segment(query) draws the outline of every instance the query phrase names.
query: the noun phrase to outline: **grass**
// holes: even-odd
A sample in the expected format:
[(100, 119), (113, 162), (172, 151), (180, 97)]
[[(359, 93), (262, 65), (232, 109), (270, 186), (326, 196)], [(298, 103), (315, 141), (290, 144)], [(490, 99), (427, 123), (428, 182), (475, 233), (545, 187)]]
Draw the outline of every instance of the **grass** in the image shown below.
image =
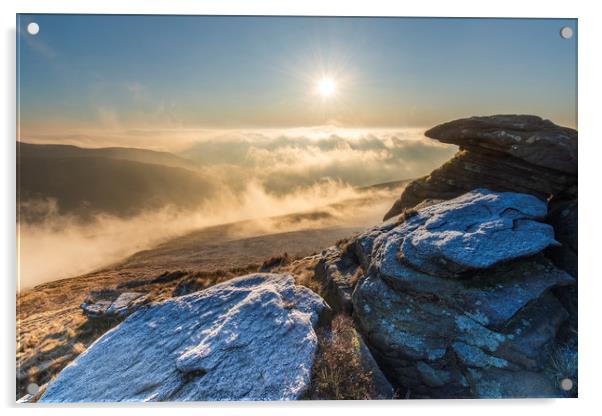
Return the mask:
[(349, 280), (349, 283), (354, 287), (362, 276), (364, 275), (364, 271), (362, 267), (360, 266), (358, 266), (356, 270)]
[(413, 208), (405, 208), (397, 218), (395, 225), (398, 226), (402, 224), (410, 218), (418, 214), (418, 210), (417, 210)]
[(315, 268), (318, 260), (312, 257), (309, 257), (293, 261), (288, 264), (276, 268), (270, 271), (277, 273), (288, 273), (293, 276), (297, 285), (305, 286), (317, 294), (323, 296), (324, 288), (322, 282), (315, 277)]
[(88, 321), (80, 311), (66, 311), (62, 314), (48, 316), (50, 321), (41, 321), (18, 332), (17, 347), (17, 399), (25, 394), (27, 385), (31, 383), (42, 385), (46, 383), (76, 357), (81, 353), (96, 339), (117, 323), (108, 324)]
[(286, 251), (284, 254), (271, 257), (265, 261), (263, 263), (259, 269), (260, 272), (270, 272), (275, 268), (284, 266), (289, 264), (295, 259), (291, 258)]
[(376, 397), (373, 375), (364, 369), (361, 361), (359, 336), (355, 330), (353, 320), (347, 315), (339, 314), (333, 318), (330, 329), (324, 328), (318, 331), (318, 353), (312, 369), (312, 379), (311, 386), (306, 398), (312, 400), (363, 400), (372, 399)]
[(353, 250), (354, 245), (356, 241), (357, 234), (354, 235), (350, 237), (341, 239), (336, 242), (336, 246), (341, 252), (342, 253), (346, 254), (350, 254)]
[(172, 293), (173, 296), (181, 296), (201, 290), (236, 277), (256, 272), (260, 269), (260, 265), (256, 264), (251, 264), (244, 267), (236, 267), (229, 269), (221, 269), (213, 271), (205, 271), (190, 273), (185, 278), (178, 282)]
[(335, 246), (341, 250), (341, 252), (345, 252), (349, 245), (353, 243), (353, 238), (349, 237), (347, 238), (343, 238), (339, 240), (335, 243)]

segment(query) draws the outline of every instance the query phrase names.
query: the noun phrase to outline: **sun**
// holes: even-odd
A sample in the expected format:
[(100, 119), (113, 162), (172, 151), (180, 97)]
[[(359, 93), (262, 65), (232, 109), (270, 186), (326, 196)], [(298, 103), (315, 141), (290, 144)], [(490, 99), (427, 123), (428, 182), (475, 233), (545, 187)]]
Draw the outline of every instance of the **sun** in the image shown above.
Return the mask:
[(328, 98), (333, 96), (336, 93), (337, 85), (334, 79), (330, 77), (323, 77), (318, 81), (317, 86), (317, 90), (318, 94), (324, 98)]

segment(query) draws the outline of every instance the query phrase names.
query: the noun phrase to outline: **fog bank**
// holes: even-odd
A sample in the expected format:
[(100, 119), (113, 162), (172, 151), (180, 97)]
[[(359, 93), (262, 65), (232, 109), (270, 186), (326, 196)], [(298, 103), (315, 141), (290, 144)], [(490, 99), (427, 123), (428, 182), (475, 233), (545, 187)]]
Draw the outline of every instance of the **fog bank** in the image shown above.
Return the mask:
[[(367, 225), (378, 221), (397, 194), (387, 190), (360, 191), (341, 183), (328, 181), (284, 195), (269, 194), (258, 182), (250, 183), (243, 193), (236, 195), (226, 192), (194, 211), (183, 211), (170, 207), (157, 211), (144, 213), (133, 218), (126, 219), (107, 215), (98, 215), (93, 221), (84, 223), (71, 216), (48, 215), (43, 222), (34, 224), (18, 223), (18, 290), (23, 290), (45, 282), (84, 274), (118, 261), (138, 251), (151, 248), (161, 242), (204, 227), (247, 220), (238, 227), (237, 235), (241, 238), (257, 235), (329, 226)], [(318, 215), (287, 216), (287, 214), (317, 212)]]
[[(86, 163), (79, 163), (77, 173), (62, 165), (61, 177), (70, 179), (62, 184), (52, 180), (50, 184), (71, 198), (72, 212), (61, 208), (65, 202), (51, 197), (19, 201), (20, 213), (33, 212), (41, 221), (19, 224), (19, 264), (20, 288), (26, 288), (44, 282), (78, 275), (108, 265), (140, 250), (150, 248), (162, 241), (203, 227), (252, 219), (263, 219), (240, 231), (246, 236), (310, 227), (370, 225), (378, 223), (397, 195), (385, 190), (358, 190), (364, 186), (425, 175), (449, 159), (457, 148), (423, 137), (423, 129), (344, 129), (326, 126), (311, 128), (244, 130), (140, 130), (95, 132), (26, 138), (30, 142), (74, 144), (80, 146), (128, 146), (170, 151), (192, 163), (191, 168), (173, 171), (159, 170), (160, 165), (140, 164), (126, 171), (131, 175), (109, 176), (113, 171), (108, 168), (95, 175), (89, 175)], [(294, 220), (264, 220), (271, 217), (317, 210), (324, 215)], [(95, 212), (108, 201), (118, 206), (110, 216), (107, 211)], [(39, 183), (33, 162), (27, 173), (33, 173), (33, 183)], [(93, 192), (98, 203), (91, 202), (89, 190), (100, 190), (106, 193)], [(136, 184), (143, 184), (148, 192), (144, 194)], [(333, 208), (332, 204), (353, 200), (357, 203), (342, 203)], [(119, 215), (114, 212), (132, 212), (136, 214)]]

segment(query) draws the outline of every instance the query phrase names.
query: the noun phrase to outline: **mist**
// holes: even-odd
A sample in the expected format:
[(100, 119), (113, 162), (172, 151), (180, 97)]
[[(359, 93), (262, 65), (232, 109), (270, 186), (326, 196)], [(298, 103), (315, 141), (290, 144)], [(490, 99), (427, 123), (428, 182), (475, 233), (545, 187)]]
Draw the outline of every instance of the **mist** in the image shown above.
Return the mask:
[[(240, 195), (226, 192), (195, 210), (183, 211), (174, 207), (144, 213), (132, 218), (124, 218), (108, 215), (97, 215), (93, 221), (83, 222), (74, 216), (58, 215), (54, 209), (41, 223), (18, 223), (18, 291), (24, 290), (45, 282), (71, 277), (90, 272), (114, 263), (141, 250), (148, 249), (162, 242), (194, 230), (221, 224), (240, 222), (236, 234), (238, 238), (311, 228), (353, 225), (366, 225), (378, 221), (396, 195), (390, 191), (384, 190), (361, 191), (339, 182), (327, 181), (284, 195), (269, 194), (258, 182), (250, 183)], [(286, 216), (292, 214), (316, 213), (318, 209), (320, 215)], [(50, 201), (49, 206), (54, 207), (56, 202)]]
[[(196, 165), (187, 175), (181, 168), (170, 182), (166, 179), (167, 170), (154, 174), (168, 185), (156, 193), (141, 194), (135, 199), (126, 189), (118, 192), (122, 199), (111, 205), (99, 202), (110, 208), (114, 205), (120, 208), (112, 211), (93, 210), (99, 206), (90, 202), (88, 188), (95, 189), (95, 183), (80, 183), (85, 163), (77, 165), (80, 171), (70, 176), (68, 185), (57, 186), (60, 191), (83, 188), (81, 202), (76, 195), (69, 195), (71, 210), (65, 209), (65, 202), (51, 195), (22, 198), (18, 203), (22, 218), (18, 225), (19, 291), (42, 283), (88, 273), (124, 259), (130, 255), (191, 231), (220, 224), (237, 223), (238, 238), (310, 228), (357, 226), (365, 227), (378, 223), (399, 194), (399, 190), (361, 188), (370, 185), (422, 176), (450, 158), (456, 148), (424, 138), (420, 129), (390, 130), (348, 130), (336, 128), (315, 128), (311, 129), (214, 131), (189, 131), (174, 133), (168, 139), (165, 132), (125, 132), (118, 136), (107, 135), (95, 144), (127, 146), (139, 144), (142, 138), (148, 149), (170, 150)], [(122, 180), (113, 178), (101, 188), (107, 193), (101, 197), (108, 199)], [(76, 135), (69, 135), (59, 142), (80, 145)], [(151, 189), (160, 189), (142, 176), (140, 182)], [(314, 212), (320, 215), (282, 217), (291, 214)], [(105, 175), (91, 175), (92, 180), (108, 181)], [(145, 175), (137, 164), (136, 175)], [(28, 222), (27, 217), (35, 217), (36, 221)]]

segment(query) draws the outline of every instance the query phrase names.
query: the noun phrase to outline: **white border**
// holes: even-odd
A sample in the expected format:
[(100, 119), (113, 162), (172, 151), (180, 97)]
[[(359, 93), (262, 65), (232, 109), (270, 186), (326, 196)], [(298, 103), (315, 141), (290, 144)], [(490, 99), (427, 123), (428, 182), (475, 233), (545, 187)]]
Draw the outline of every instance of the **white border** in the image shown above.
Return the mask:
[(128, 413), (163, 414), (168, 410), (182, 414), (286, 414), (295, 415), (344, 413), (351, 415), (364, 415), (375, 410), (380, 413), (468, 415), (505, 415), (528, 411), (553, 415), (586, 414), (602, 409), (599, 401), (601, 340), (600, 329), (600, 267), (595, 260), (599, 256), (600, 222), (600, 159), (602, 155), (602, 130), (600, 122), (600, 75), (602, 71), (600, 55), (601, 19), (593, 1), (562, 1), (528, 2), (524, 0), (507, 0), (496, 2), (454, 0), (397, 2), (378, 0), (300, 0), (295, 2), (282, 0), (213, 0), (209, 1), (179, 0), (82, 0), (78, 2), (65, 0), (26, 0), (18, 1), (4, 0), (1, 4), (3, 62), (1, 66), (4, 96), (1, 101), (4, 132), (2, 139), (2, 169), (0, 216), (3, 230), (0, 249), (3, 287), (2, 324), (3, 336), (1, 361), (2, 403), (12, 413), (14, 409), (14, 353), (15, 207), (15, 13), (110, 13), (143, 14), (234, 14), (420, 16), (519, 17), (550, 17), (579, 18), (579, 70), (580, 190), (580, 306), (579, 399), (567, 400), (446, 401), (374, 402), (321, 402), (253, 404), (236, 403), (179, 405), (165, 404), (150, 407), (130, 406), (124, 409), (100, 407), (31, 407), (17, 410), (61, 415), (104, 414), (123, 410)]

